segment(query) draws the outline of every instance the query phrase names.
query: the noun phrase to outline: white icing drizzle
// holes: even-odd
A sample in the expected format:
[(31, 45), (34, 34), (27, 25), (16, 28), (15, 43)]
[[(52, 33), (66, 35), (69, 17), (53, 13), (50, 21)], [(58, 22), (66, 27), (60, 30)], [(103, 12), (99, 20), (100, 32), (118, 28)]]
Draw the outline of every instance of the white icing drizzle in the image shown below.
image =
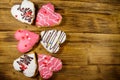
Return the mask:
[[(38, 14), (37, 15), (37, 20), (39, 21), (35, 22), (40, 26), (51, 26), (56, 25), (60, 23), (62, 18), (60, 15), (58, 17), (58, 13), (54, 12), (54, 9), (52, 9), (47, 5), (46, 5), (42, 6), (42, 7)], [(49, 14), (45, 15), (43, 12), (42, 9), (43, 9)], [(52, 4), (52, 6), (53, 6), (53, 5)], [(51, 17), (52, 17), (52, 18), (51, 19)], [(41, 21), (42, 21), (42, 22), (41, 23)], [(50, 23), (51, 22), (53, 23)]]
[(47, 6), (43, 6), (51, 15), (57, 18), (60, 18), (52, 13), (54, 11)]
[[(50, 56), (50, 60), (45, 60), (46, 59), (44, 58), (48, 56), (44, 55), (41, 57), (39, 57), (38, 62), (39, 63), (40, 63), (40, 61), (44, 60), (44, 61), (46, 64), (53, 63), (51, 62), (56, 61), (52, 64), (53, 65), (49, 67), (50, 72), (54, 67), (54, 71), (55, 70), (60, 66), (62, 65), (62, 64), (61, 60), (58, 59)], [(45, 68), (44, 64), (39, 64), (39, 71), (40, 70), (44, 69)], [(59, 61), (59, 65), (58, 63)]]

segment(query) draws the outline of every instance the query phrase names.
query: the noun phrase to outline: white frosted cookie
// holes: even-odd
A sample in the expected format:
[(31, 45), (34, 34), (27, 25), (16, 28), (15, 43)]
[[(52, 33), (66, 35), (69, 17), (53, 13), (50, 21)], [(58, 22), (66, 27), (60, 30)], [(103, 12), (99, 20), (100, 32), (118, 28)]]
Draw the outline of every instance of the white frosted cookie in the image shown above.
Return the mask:
[(14, 5), (11, 9), (11, 13), (13, 17), (20, 21), (24, 23), (32, 24), (35, 17), (35, 9), (34, 5), (31, 1), (25, 0), (23, 0), (21, 4), (22, 5)]
[(66, 39), (66, 35), (63, 31), (59, 30), (50, 30), (46, 31), (42, 31), (41, 34), (41, 40), (42, 38), (41, 43), (46, 50), (51, 53), (55, 53), (58, 52), (60, 46), (59, 45), (63, 43)]
[(22, 71), (24, 75), (28, 77), (32, 77), (36, 76), (37, 72), (38, 73), (37, 69), (38, 71), (37, 66), (36, 57), (35, 53), (31, 53), (29, 54), (25, 54), (21, 56), (15, 60), (14, 59), (13, 65), (14, 69), (18, 71)]

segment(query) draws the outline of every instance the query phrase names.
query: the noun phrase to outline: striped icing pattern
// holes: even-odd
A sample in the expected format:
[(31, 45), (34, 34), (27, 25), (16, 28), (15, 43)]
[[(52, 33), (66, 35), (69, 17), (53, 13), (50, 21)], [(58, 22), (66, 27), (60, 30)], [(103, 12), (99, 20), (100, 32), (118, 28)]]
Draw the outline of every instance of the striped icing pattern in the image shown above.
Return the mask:
[(39, 11), (37, 15), (36, 21), (36, 25), (39, 26), (43, 27), (46, 26), (44, 27), (49, 26), (53, 26), (57, 25), (61, 22), (62, 16), (58, 13), (54, 12), (54, 6), (50, 3), (47, 4), (42, 6), (42, 7)]
[(66, 35), (63, 31), (57, 30), (50, 30), (48, 31), (42, 31), (41, 34), (41, 39), (42, 37), (41, 43), (44, 47), (46, 49), (51, 53), (56, 53), (59, 49), (59, 44), (62, 44), (66, 39)]
[(57, 58), (50, 56), (42, 54), (39, 54), (38, 57), (38, 61), (39, 69), (38, 69), (42, 78), (47, 79), (51, 77), (53, 73), (54, 72), (58, 71), (62, 69), (62, 64), (61, 60), (60, 60)]

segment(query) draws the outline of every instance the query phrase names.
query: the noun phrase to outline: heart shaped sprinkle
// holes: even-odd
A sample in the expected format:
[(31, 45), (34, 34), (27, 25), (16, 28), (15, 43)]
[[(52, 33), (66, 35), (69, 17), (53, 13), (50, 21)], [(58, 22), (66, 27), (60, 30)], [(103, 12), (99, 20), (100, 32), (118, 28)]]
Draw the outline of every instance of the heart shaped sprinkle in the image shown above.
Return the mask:
[(21, 4), (22, 5), (14, 5), (11, 9), (11, 13), (13, 17), (20, 21), (24, 23), (32, 24), (35, 17), (35, 9), (34, 5), (31, 1), (25, 0), (23, 0)]
[(39, 69), (38, 69), (41, 77), (45, 79), (49, 79), (53, 74), (53, 72), (56, 72), (62, 69), (62, 63), (60, 59), (50, 56), (49, 55), (39, 54), (38, 57), (38, 65)]
[(40, 27), (45, 27), (59, 25), (61, 23), (62, 17), (60, 14), (54, 11), (54, 6), (50, 3), (43, 5), (40, 9), (37, 14), (36, 23), (37, 26)]
[(41, 39), (42, 37), (41, 43), (45, 49), (51, 53), (55, 53), (58, 52), (59, 48), (59, 45), (63, 43), (66, 39), (66, 35), (63, 31), (57, 30), (49, 30), (47, 31), (42, 31), (41, 34)]
[(17, 30), (15, 34), (15, 37), (19, 42), (17, 47), (20, 52), (24, 53), (30, 51), (35, 44), (39, 41), (39, 35), (35, 33), (31, 32), (27, 30)]

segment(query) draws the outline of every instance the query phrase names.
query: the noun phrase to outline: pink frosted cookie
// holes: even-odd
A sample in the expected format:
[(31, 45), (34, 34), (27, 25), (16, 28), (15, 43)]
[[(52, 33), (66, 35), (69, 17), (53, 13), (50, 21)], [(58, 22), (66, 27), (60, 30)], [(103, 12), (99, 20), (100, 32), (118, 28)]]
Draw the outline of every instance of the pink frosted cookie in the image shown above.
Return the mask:
[(50, 3), (47, 4), (42, 6), (37, 14), (36, 23), (37, 26), (40, 27), (45, 27), (59, 25), (61, 23), (62, 17), (60, 14), (55, 12), (54, 10), (54, 6)]
[(27, 0), (23, 0), (21, 4), (22, 5), (14, 5), (11, 9), (11, 13), (13, 17), (20, 21), (24, 23), (32, 24), (35, 17), (35, 9), (34, 5), (31, 1)]
[(18, 71), (22, 71), (24, 75), (28, 77), (32, 77), (36, 76), (37, 72), (38, 74), (38, 70), (37, 67), (38, 69), (37, 65), (35, 52), (34, 54), (33, 52), (29, 54), (25, 54), (21, 56), (15, 60), (14, 59), (13, 65), (14, 69)]
[(56, 72), (62, 69), (62, 63), (60, 59), (47, 55), (41, 54), (39, 54), (38, 57), (38, 66), (39, 68), (38, 69), (40, 74), (42, 78), (46, 79), (50, 78), (53, 74), (53, 72)]
[(14, 36), (15, 36), (15, 37), (19, 42), (17, 47), (20, 52), (24, 53), (30, 51), (35, 44), (39, 41), (39, 35), (35, 33), (31, 32), (27, 30), (17, 30)]

